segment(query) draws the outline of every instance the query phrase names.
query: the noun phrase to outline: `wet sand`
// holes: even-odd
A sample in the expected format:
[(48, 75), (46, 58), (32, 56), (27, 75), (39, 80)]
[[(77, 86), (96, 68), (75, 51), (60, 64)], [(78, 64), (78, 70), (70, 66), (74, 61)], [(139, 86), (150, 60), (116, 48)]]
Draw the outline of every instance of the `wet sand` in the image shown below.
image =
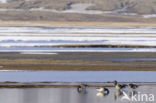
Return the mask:
[[(75, 71), (84, 70), (122, 70), (127, 71), (125, 70), (145, 71), (155, 71), (156, 69), (156, 62), (154, 58), (156, 58), (156, 53), (154, 52), (137, 52), (132, 53), (124, 52), (120, 53), (120, 52), (94, 52), (62, 52), (55, 54), (57, 55), (33, 54), (21, 54), (17, 52), (13, 52), (9, 53), (10, 52), (4, 52), (6, 53), (1, 52), (0, 55), (0, 62), (1, 70), (77, 70)], [(144, 59), (146, 60), (141, 60)], [(135, 59), (136, 57), (136, 61)]]

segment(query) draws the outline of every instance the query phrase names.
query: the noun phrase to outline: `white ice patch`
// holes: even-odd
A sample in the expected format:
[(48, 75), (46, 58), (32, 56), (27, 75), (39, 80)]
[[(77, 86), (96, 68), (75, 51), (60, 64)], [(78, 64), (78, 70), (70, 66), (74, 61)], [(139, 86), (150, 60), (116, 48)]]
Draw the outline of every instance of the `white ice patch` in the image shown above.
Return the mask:
[(148, 15), (143, 15), (143, 18), (156, 18), (156, 14), (150, 14)]
[[(43, 47), (51, 46), (51, 47), (70, 44), (75, 45), (87, 44), (88, 45), (94, 44), (103, 45), (103, 44), (108, 45), (132, 45), (141, 46), (139, 45), (146, 46), (156, 46), (156, 28), (152, 28), (148, 27), (144, 28), (113, 28), (93, 27), (0, 27), (0, 47), (1, 47), (0, 51), (7, 50), (3, 48), (5, 47), (11, 48), (11, 49), (7, 51), (10, 51), (15, 47), (19, 48), (17, 50), (21, 51), (20, 48), (30, 47), (34, 48), (38, 47), (44, 50), (45, 48)], [(86, 50), (82, 49), (75, 49), (71, 50), (71, 49), (56, 50), (56, 52), (60, 52), (58, 51), (64, 52), (69, 51), (67, 52), (73, 51), (74, 52), (78, 51), (87, 52), (110, 52), (108, 51), (117, 52), (121, 51), (126, 52), (134, 52), (141, 51), (156, 52), (156, 50), (154, 49), (146, 48), (145, 50), (140, 48), (141, 49), (134, 49), (136, 48), (131, 49), (127, 49), (123, 50), (123, 49), (118, 50), (116, 49), (111, 49), (113, 50), (107, 49), (108, 50), (102, 49), (98, 50), (94, 48), (93, 49), (89, 49), (87, 48)], [(50, 52), (55, 52), (55, 50), (50, 50)]]
[(36, 46), (52, 46), (65, 45), (70, 44), (74, 45), (78, 44), (96, 44), (103, 45), (101, 44), (112, 45), (110, 44), (117, 45), (137, 45), (152, 46), (156, 46), (156, 34), (154, 37), (154, 35), (150, 37), (143, 37), (142, 35), (138, 36), (134, 36), (130, 37), (130, 36), (128, 37), (123, 35), (121, 36), (115, 36), (115, 33), (114, 36), (110, 35), (111, 36), (100, 36), (94, 37), (96, 36), (90, 37), (86, 37), (85, 34), (82, 36), (72, 37), (72, 33), (71, 36), (37, 36), (4, 36), (0, 36), (0, 46), (5, 47), (9, 47), (13, 46), (18, 47), (27, 46), (31, 47)]
[(156, 28), (110, 28), (94, 27), (48, 27), (50, 28), (46, 27), (48, 28), (44, 27), (46, 28), (42, 27), (44, 28), (40, 27), (0, 27), (0, 33), (23, 33), (21, 34), (26, 33), (32, 33), (32, 35), (35, 33), (41, 34), (42, 33), (58, 33), (56, 34), (61, 33), (65, 34), (72, 33), (86, 33), (84, 34), (89, 33), (134, 33), (132, 34), (137, 33), (155, 33), (156, 35)]
[(7, 3), (7, 0), (0, 0), (0, 3)]

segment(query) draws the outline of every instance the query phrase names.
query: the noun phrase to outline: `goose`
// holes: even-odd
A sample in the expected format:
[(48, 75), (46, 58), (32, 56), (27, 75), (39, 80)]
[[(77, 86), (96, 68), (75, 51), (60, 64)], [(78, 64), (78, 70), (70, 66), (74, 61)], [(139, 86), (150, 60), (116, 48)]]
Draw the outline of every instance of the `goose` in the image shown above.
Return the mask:
[(116, 81), (114, 81), (114, 85), (117, 90), (120, 90), (125, 88), (129, 85), (125, 84), (118, 84), (118, 82)]
[(130, 85), (129, 83), (129, 87), (133, 90), (133, 89), (137, 89), (139, 86), (135, 84), (131, 83)]
[(100, 87), (95, 89), (99, 92), (96, 94), (96, 95), (100, 97), (101, 97), (105, 96), (109, 94), (109, 89), (104, 87)]
[(109, 89), (104, 87), (100, 87), (95, 89), (99, 92), (109, 93)]
[(86, 93), (86, 88), (89, 86), (85, 84), (82, 84), (78, 86), (77, 89), (78, 93)]

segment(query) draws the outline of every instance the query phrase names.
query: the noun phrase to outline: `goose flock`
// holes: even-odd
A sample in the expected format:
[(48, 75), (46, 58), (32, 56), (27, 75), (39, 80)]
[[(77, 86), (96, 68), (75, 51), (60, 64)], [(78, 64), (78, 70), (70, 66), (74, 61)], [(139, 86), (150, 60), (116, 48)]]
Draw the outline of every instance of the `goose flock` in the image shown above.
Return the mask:
[[(136, 90), (139, 86), (136, 84), (131, 83), (127, 84), (120, 84), (116, 81), (113, 82), (114, 85), (113, 86), (117, 91), (115, 93), (115, 99), (120, 96), (123, 95), (124, 90), (127, 88), (131, 89), (130, 90), (130, 93), (134, 93), (132, 94), (136, 93)], [(96, 88), (97, 92), (96, 96), (101, 97), (103, 97), (109, 95), (110, 91), (109, 89), (103, 86), (102, 87), (98, 87)], [(87, 88), (90, 87), (86, 84), (82, 84), (78, 86), (77, 89), (78, 93), (81, 93), (86, 94), (87, 92)]]

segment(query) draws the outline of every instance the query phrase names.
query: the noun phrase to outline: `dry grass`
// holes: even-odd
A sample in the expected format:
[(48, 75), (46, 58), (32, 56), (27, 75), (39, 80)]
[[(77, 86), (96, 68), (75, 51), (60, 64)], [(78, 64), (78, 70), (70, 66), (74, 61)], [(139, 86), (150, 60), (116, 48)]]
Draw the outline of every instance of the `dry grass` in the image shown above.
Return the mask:
[[(5, 21), (12, 20), (35, 21), (44, 21), (42, 22), (48, 21), (46, 22), (53, 21), (60, 21), (59, 25), (82, 25), (97, 26), (101, 25), (102, 26), (109, 26), (116, 25), (120, 26), (120, 23), (122, 24), (121, 26), (136, 26), (140, 25), (147, 26), (152, 26), (156, 24), (156, 19), (143, 19), (142, 17), (136, 16), (123, 16), (119, 14), (120, 15), (108, 15), (104, 14), (98, 15), (76, 14), (65, 14), (57, 13), (46, 11), (29, 11), (29, 9), (33, 8), (37, 8), (54, 9), (60, 11), (70, 8), (67, 5), (70, 3), (93, 3), (97, 5), (88, 8), (87, 9), (108, 11), (115, 10), (122, 8), (127, 8), (127, 11), (124, 12), (129, 13), (148, 14), (156, 14), (156, 8), (155, 4), (156, 4), (155, 0), (33, 0), (29, 1), (21, 0), (12, 0), (5, 4), (0, 4), (0, 8), (19, 9), (25, 10), (23, 11), (0, 11), (0, 20), (7, 20)], [(70, 21), (75, 22), (75, 24), (69, 23), (65, 24), (61, 24), (61, 22), (72, 22)], [(91, 22), (89, 23), (80, 23), (76, 23), (79, 22)], [(128, 23), (123, 24), (120, 22), (126, 22)], [(52, 23), (48, 23), (49, 26)], [(140, 22), (136, 24), (135, 23), (135, 22)], [(106, 22), (104, 23), (99, 23), (101, 22)], [(36, 24), (32, 24), (32, 26), (34, 25)], [(130, 23), (129, 22), (132, 22), (132, 24)], [(16, 25), (20, 26), (19, 24)], [(37, 24), (40, 25), (42, 24)]]
[(124, 61), (114, 61), (108, 60), (106, 59), (117, 58), (122, 59), (122, 58), (126, 60), (126, 58), (156, 58), (156, 53), (124, 53), (120, 52), (116, 53), (88, 53), (76, 52), (72, 53), (70, 52), (68, 53), (58, 53), (58, 55), (35, 55), (29, 54), (31, 55), (26, 54), (12, 53), (0, 53), (0, 66), (2, 66), (4, 67), (0, 69), (7, 70), (5, 69), (14, 70), (100, 70), (131, 70), (136, 71), (134, 70), (141, 71), (143, 70), (148, 71), (156, 71), (156, 65), (155, 61)]
[(88, 26), (93, 26), (98, 27), (96, 26), (103, 27), (148, 27), (148, 26), (152, 27), (156, 27), (156, 23), (154, 22), (67, 22), (63, 21), (59, 22), (51, 21), (0, 21), (0, 26), (85, 26), (90, 27)]
[(51, 9), (62, 10), (67, 9), (67, 4), (70, 3), (93, 3), (97, 5), (90, 8), (88, 9), (92, 9), (108, 11), (122, 8), (123, 7), (128, 8), (127, 12), (133, 13), (146, 14), (152, 13), (152, 14), (156, 13), (156, 8), (155, 4), (156, 4), (155, 0), (33, 0), (29, 1), (21, 0), (13, 0), (6, 4), (0, 4), (0, 7), (3, 8), (8, 8), (25, 9), (36, 8), (43, 7), (47, 9)]
[(156, 70), (156, 66), (155, 62), (120, 62), (98, 61), (94, 61), (72, 60), (52, 60), (46, 59), (42, 60), (30, 59), (18, 59), (14, 60), (0, 59), (0, 65), (4, 67), (4, 68), (1, 69), (8, 69), (13, 70), (11, 69), (20, 70), (77, 70), (75, 71), (84, 70), (125, 70), (123, 71), (128, 70), (147, 71), (154, 71)]

